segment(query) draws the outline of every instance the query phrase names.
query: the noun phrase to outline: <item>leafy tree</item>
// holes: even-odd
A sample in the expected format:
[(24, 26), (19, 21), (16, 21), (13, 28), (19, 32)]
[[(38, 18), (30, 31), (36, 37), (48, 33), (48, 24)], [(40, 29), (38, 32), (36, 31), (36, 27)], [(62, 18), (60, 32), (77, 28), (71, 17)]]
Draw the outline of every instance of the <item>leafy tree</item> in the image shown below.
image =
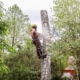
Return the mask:
[(80, 48), (79, 50), (80, 46), (79, 44), (80, 42), (80, 8), (79, 10), (80, 4), (79, 6), (80, 2), (79, 0), (54, 0), (53, 3), (54, 3), (53, 10), (54, 12), (53, 16), (54, 14), (52, 21), (51, 21), (53, 25), (54, 22), (55, 26), (57, 26), (60, 30), (64, 29), (61, 37), (61, 40), (67, 44), (68, 48), (68, 50), (73, 52), (73, 55), (74, 53), (77, 57), (77, 64), (78, 68), (79, 80), (80, 80), (80, 53), (79, 55), (80, 51)]
[[(8, 78), (12, 80), (17, 79), (17, 80), (22, 79), (27, 80), (25, 79), (30, 80), (37, 78), (36, 77), (36, 72), (37, 74), (35, 67), (35, 62), (36, 64), (35, 59), (35, 52), (34, 54), (35, 50), (33, 46), (32, 48), (31, 40), (28, 40), (26, 44), (26, 46), (25, 46), (19, 50), (18, 51), (16, 54), (9, 54), (5, 59), (5, 63), (9, 68), (10, 70), (8, 75), (5, 76), (8, 76), (7, 80)], [(39, 74), (40, 76), (40, 73)]]
[(5, 45), (7, 44), (5, 40), (4, 35), (8, 34), (7, 33), (8, 28), (9, 26), (7, 22), (4, 17), (5, 8), (4, 10), (3, 5), (3, 4), (4, 3), (0, 2), (0, 49), (3, 50), (6, 46)]
[(7, 26), (6, 22), (3, 17), (4, 15), (5, 8), (4, 10), (3, 5), (3, 4), (0, 0), (0, 38), (1, 36), (1, 35), (6, 33), (7, 28), (8, 24)]
[(4, 58), (6, 54), (1, 52), (0, 50), (0, 79), (3, 79), (3, 75), (6, 74), (7, 75), (9, 71), (9, 69), (7, 65), (5, 65), (5, 61)]
[(3, 4), (0, 0), (0, 20), (1, 18), (2, 17), (4, 8), (3, 9)]
[(5, 17), (6, 15), (6, 19), (7, 19), (10, 26), (9, 30), (8, 31), (9, 35), (5, 38), (8, 40), (8, 44), (11, 44), (9, 45), (16, 48), (16, 49), (20, 46), (24, 44), (25, 44), (26, 40), (29, 36), (28, 37), (27, 31), (30, 26), (29, 18), (28, 15), (24, 15), (19, 7), (15, 4), (13, 6), (8, 8), (8, 12), (7, 10)]
[(54, 44), (53, 42), (49, 48), (51, 50), (49, 50), (51, 54), (51, 77), (52, 75), (51, 79), (54, 80), (52, 79), (56, 80), (59, 79), (60, 80), (60, 79), (62, 75), (63, 71), (65, 68), (66, 67), (68, 66), (68, 57), (73, 53), (67, 49), (69, 49), (66, 43), (64, 42), (61, 41), (63, 40), (58, 40), (54, 42)]

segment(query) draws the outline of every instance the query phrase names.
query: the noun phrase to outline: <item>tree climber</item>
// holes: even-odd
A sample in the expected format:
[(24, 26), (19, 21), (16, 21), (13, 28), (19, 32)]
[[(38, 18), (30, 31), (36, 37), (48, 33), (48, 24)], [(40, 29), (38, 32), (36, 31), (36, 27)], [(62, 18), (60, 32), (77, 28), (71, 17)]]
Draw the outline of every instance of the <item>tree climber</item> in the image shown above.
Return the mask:
[(37, 31), (37, 27), (34, 23), (32, 26), (31, 33), (30, 32), (32, 39), (32, 43), (35, 45), (38, 58), (40, 59), (41, 58), (46, 58), (46, 55), (48, 54), (43, 55), (43, 52), (40, 40), (39, 39), (39, 33)]

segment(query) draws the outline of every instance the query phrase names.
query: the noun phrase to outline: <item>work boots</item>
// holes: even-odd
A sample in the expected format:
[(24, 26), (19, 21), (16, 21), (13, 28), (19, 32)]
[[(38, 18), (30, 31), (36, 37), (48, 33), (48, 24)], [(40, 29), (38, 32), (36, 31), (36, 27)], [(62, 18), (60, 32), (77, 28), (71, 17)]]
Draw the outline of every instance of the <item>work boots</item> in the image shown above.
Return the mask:
[(47, 54), (44, 54), (44, 53), (41, 46), (40, 45), (37, 49), (38, 58), (40, 59), (41, 58), (46, 58)]

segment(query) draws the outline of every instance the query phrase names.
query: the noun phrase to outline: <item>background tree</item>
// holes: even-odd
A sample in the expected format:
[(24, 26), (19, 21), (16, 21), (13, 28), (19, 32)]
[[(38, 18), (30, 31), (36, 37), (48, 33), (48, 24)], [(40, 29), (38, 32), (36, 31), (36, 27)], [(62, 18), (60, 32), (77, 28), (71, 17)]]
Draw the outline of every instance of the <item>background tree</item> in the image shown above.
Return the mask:
[[(22, 79), (27, 80), (25, 79), (29, 80), (36, 79), (37, 70), (36, 70), (36, 58), (35, 60), (36, 54), (35, 53), (36, 51), (34, 47), (31, 43), (31, 40), (29, 39), (26, 44), (26, 46), (25, 46), (19, 50), (17, 50), (19, 51), (15, 53), (17, 54), (10, 54), (6, 56), (4, 60), (5, 60), (5, 64), (9, 67), (9, 71), (8, 74), (2, 75), (2, 77), (4, 77), (8, 80), (12, 79), (10, 80), (18, 79), (16, 80)], [(38, 72), (38, 76), (39, 80), (40, 80), (40, 67), (39, 67)], [(40, 64), (37, 65), (38, 66), (40, 66)], [(40, 61), (38, 62), (40, 63)], [(1, 77), (0, 79), (2, 79)]]
[(9, 70), (8, 66), (6, 66), (4, 61), (4, 57), (1, 56), (3, 56), (3, 52), (2, 55), (0, 53), (0, 79), (3, 79), (2, 75), (3, 76), (5, 73), (7, 75), (9, 71)]
[(6, 21), (4, 16), (6, 11), (3, 7), (3, 4), (0, 0), (0, 50), (3, 50), (4, 52), (4, 50), (8, 44), (7, 43), (4, 37), (6, 34), (7, 36), (7, 31), (9, 27), (9, 23), (8, 25), (7, 20)]
[(66, 48), (70, 51), (72, 51), (72, 55), (76, 55), (77, 57), (77, 64), (78, 68), (79, 80), (80, 80), (80, 53), (79, 55), (80, 51), (80, 44), (79, 46), (80, 40), (80, 8), (79, 10), (80, 4), (79, 6), (80, 2), (79, 0), (68, 0), (70, 1), (66, 0), (54, 0), (53, 3), (54, 4), (53, 9), (53, 14), (54, 12), (53, 17), (53, 18), (51, 22), (55, 24), (55, 27), (56, 25), (59, 29), (60, 30), (64, 29), (63, 32), (62, 36), (61, 37), (61, 41), (62, 39), (63, 43), (66, 43), (68, 47)]
[(67, 44), (60, 39), (58, 41), (57, 39), (54, 43), (53, 41), (52, 43), (49, 47), (49, 51), (51, 54), (51, 74), (52, 78), (50, 79), (54, 80), (52, 79), (56, 80), (59, 79), (60, 80), (62, 73), (66, 66), (67, 68), (68, 64), (68, 58), (71, 54), (72, 55), (71, 51), (68, 50), (68, 48)]
[(6, 15), (5, 15), (8, 22), (10, 26), (9, 31), (8, 29), (8, 34), (10, 35), (6, 36), (7, 41), (8, 39), (8, 44), (10, 44), (10, 46), (17, 48), (18, 48), (23, 45), (24, 45), (27, 40), (29, 36), (28, 33), (28, 29), (30, 26), (29, 18), (28, 15), (24, 15), (19, 7), (15, 4), (11, 7), (9, 7), (7, 13), (6, 11)]

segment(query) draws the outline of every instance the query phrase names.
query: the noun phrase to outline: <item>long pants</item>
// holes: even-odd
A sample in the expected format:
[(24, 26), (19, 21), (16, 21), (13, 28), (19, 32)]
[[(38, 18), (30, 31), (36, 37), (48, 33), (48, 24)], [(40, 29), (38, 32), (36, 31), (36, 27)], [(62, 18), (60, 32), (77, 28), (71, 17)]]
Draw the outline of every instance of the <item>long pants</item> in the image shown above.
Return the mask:
[(42, 57), (42, 49), (41, 44), (39, 40), (33, 40), (33, 44), (35, 45), (37, 54), (39, 59), (40, 58)]

